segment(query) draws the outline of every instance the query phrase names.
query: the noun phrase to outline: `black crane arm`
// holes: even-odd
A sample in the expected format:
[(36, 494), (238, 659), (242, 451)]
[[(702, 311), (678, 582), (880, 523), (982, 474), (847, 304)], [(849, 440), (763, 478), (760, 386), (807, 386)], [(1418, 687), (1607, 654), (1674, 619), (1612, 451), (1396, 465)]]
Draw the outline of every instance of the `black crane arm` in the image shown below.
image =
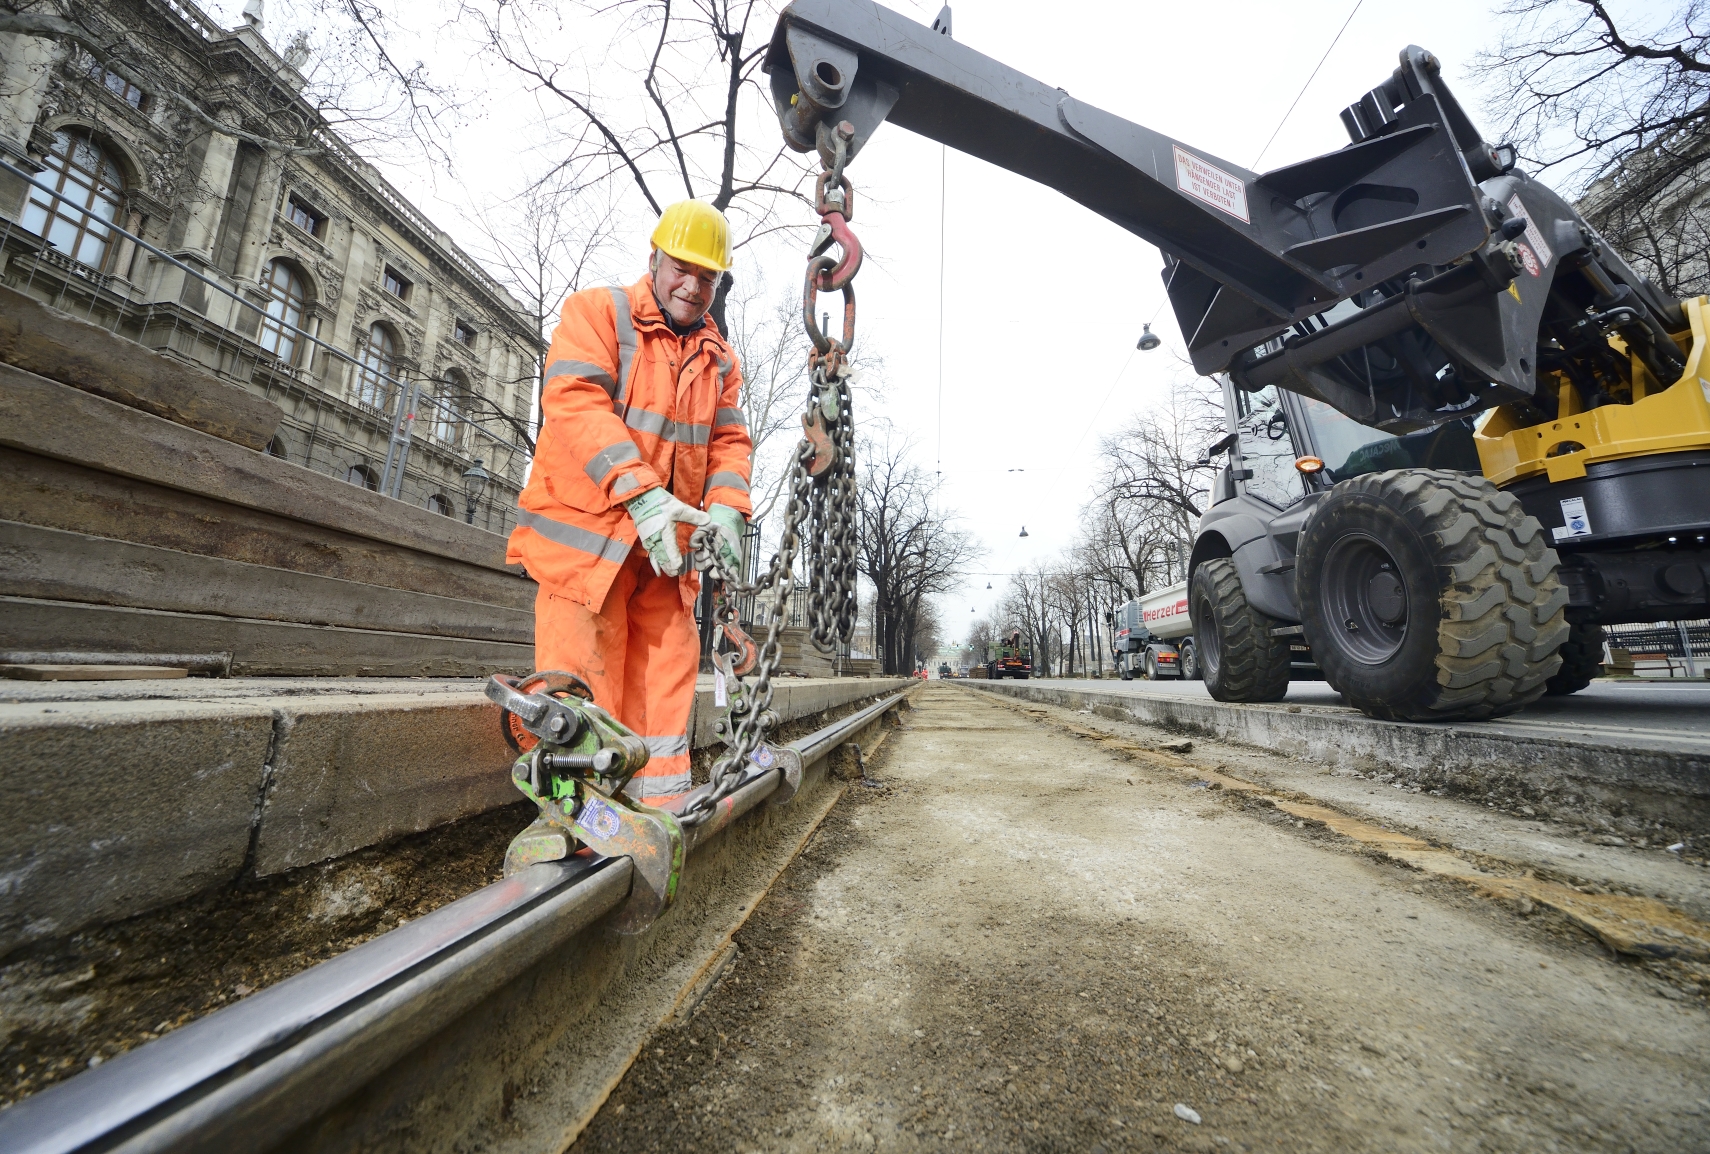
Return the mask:
[[(1578, 215), (1550, 190), (1513, 170), (1513, 151), (1488, 146), (1442, 81), (1436, 59), (1417, 46), (1406, 49), (1394, 74), (1342, 114), (1353, 144), (1261, 175), (1077, 100), (951, 39), (948, 7), (930, 29), (868, 0), (793, 0), (781, 14), (764, 64), (786, 139), (793, 148), (830, 155), (835, 124), (853, 125), (853, 153), (887, 120), (1060, 191), (1165, 252), (1167, 291), (1195, 365), (1202, 374), (1229, 370), (1244, 388), (1278, 385), (1321, 398), (1359, 421), (1397, 430), (1423, 427), (1508, 401), (1529, 402), (1535, 392), (1544, 315), (1559, 270), (1592, 267), (1569, 304), (1622, 302), (1629, 341), (1647, 342), (1665, 359), (1667, 301), (1600, 244)], [(1518, 250), (1543, 254), (1549, 277), (1509, 293), (1516, 281), (1540, 276)], [(1521, 223), (1550, 239), (1543, 244), (1516, 243)]]

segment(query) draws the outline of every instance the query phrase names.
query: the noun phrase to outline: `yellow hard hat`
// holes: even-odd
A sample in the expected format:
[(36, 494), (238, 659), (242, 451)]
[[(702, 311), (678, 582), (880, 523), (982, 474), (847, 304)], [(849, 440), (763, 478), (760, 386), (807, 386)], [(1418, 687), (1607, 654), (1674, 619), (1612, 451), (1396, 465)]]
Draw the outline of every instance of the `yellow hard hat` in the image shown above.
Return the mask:
[(650, 239), (654, 247), (681, 261), (723, 272), (732, 266), (728, 223), (723, 214), (709, 204), (693, 199), (678, 202), (666, 207)]

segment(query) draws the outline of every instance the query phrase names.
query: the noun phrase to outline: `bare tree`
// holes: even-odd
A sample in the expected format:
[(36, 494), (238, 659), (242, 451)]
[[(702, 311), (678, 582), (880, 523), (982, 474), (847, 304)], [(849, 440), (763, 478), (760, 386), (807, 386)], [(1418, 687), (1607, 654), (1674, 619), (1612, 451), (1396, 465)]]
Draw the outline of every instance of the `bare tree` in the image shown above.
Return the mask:
[[(1223, 412), (1205, 378), (1179, 377), (1164, 405), (1137, 416), (1125, 429), (1101, 442), (1100, 455), (1109, 472), (1102, 499), (1112, 504), (1114, 520), (1142, 526), (1169, 539), (1191, 539), (1194, 524), (1204, 511), (1213, 466), (1201, 463), (1202, 452), (1223, 431)], [(1138, 537), (1126, 546), (1134, 558), (1136, 582), (1141, 583), (1145, 571), (1141, 564), (1150, 551)]]
[(957, 586), (960, 571), (983, 553), (970, 534), (954, 524), (955, 514), (936, 508), (937, 480), (910, 460), (910, 445), (881, 440), (870, 448), (857, 467), (861, 498), (860, 568), (873, 587), (877, 647), (884, 673), (911, 673), (930, 599)]
[(1067, 633), (1068, 641), (1063, 653), (1063, 674), (1072, 673), (1078, 656), (1085, 671), (1089, 663), (1084, 642), (1085, 625), (1091, 612), (1091, 584), (1087, 572), (1075, 563), (1072, 555), (1067, 561), (1050, 567), (1044, 583), (1044, 596), (1060, 629)]
[[(487, 207), (476, 210), (481, 236), (476, 252), (523, 307), (519, 310), (533, 327), (533, 338), (542, 345), (549, 341), (563, 300), (611, 271), (606, 264), (612, 246), (617, 209), (610, 199), (601, 200), (596, 190), (576, 196), (558, 180), (529, 180), (500, 214)], [(512, 388), (527, 381), (533, 405), (522, 413), (472, 392), (461, 398), (472, 414), (504, 422), (533, 454), (545, 381), (543, 358), (519, 366), (516, 378), (498, 383)]]
[(1005, 636), (1013, 629), (1020, 629), (1033, 650), (1033, 666), (1036, 673), (1048, 671), (1051, 667), (1053, 610), (1048, 591), (1050, 572), (1046, 566), (1035, 566), (1034, 571), (1021, 570), (1011, 575), (1009, 587), (998, 607), (1001, 623), (998, 628), (998, 636)]
[(1624, 11), (1618, 16), (1606, 0), (1513, 0), (1498, 12), (1509, 20), (1498, 46), (1480, 58), (1479, 71), (1494, 80), (1490, 111), (1528, 161), (1563, 173), (1566, 193), (1587, 192), (1581, 210), (1598, 230), (1666, 291), (1681, 297), (1710, 290), (1710, 205), (1702, 191), (1710, 179), (1710, 1), (1676, 0), (1644, 26), (1642, 16)]
[[(808, 164), (785, 147), (769, 115), (752, 131), (742, 121), (746, 93), (766, 98), (758, 73), (769, 44), (775, 6), (758, 0), (621, 0), (608, 4), (565, 4), (550, 0), (465, 0), (464, 13), (479, 26), (485, 49), (522, 76), (526, 84), (555, 110), (547, 119), (548, 149), (557, 151), (556, 172), (581, 189), (617, 181), (654, 216), (679, 196), (706, 197), (737, 224), (737, 248), (783, 227), (776, 209), (786, 199), (807, 203)], [(611, 36), (597, 68), (584, 64), (584, 29), (603, 22)], [(722, 329), (728, 277), (714, 304), (713, 314)], [(565, 34), (566, 9), (582, 17), (575, 37)]]
[(998, 636), (1001, 627), (994, 623), (993, 617), (989, 615), (978, 619), (968, 628), (966, 646), (972, 663), (984, 663), (988, 658), (990, 647)]

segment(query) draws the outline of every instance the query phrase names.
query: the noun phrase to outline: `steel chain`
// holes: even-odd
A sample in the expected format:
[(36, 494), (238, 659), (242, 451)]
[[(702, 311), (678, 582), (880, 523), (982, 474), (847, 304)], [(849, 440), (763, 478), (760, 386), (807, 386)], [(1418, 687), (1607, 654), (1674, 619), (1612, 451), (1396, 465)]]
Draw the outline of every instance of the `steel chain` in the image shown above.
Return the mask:
[[(770, 621), (752, 670), (739, 677), (732, 652), (713, 657), (725, 684), (729, 705), (719, 727), (727, 749), (711, 767), (710, 788), (695, 795), (677, 816), (683, 825), (700, 824), (742, 782), (744, 770), (780, 718), (772, 709), (772, 682), (781, 658), (780, 634), (796, 584), (795, 562), (805, 556), (808, 636), (818, 651), (833, 654), (851, 639), (857, 614), (858, 512), (849, 354), (853, 346), (856, 312), (852, 281), (862, 261), (861, 245), (847, 227), (853, 209), (853, 188), (843, 174), (854, 129), (846, 122), (833, 129), (834, 159), (816, 181), (815, 200), (823, 222), (809, 252), (803, 304), (804, 328), (813, 346), (809, 359), (810, 394), (803, 420), (806, 435), (798, 442), (788, 481), (789, 493), (779, 547), (763, 577), (751, 583), (725, 570), (705, 528), (692, 537), (697, 563), (714, 584), (715, 638), (738, 626), (736, 594), (770, 599)], [(844, 298), (842, 339), (829, 337), (816, 322), (817, 293), (836, 289)], [(843, 250), (840, 261), (825, 253), (833, 242)]]

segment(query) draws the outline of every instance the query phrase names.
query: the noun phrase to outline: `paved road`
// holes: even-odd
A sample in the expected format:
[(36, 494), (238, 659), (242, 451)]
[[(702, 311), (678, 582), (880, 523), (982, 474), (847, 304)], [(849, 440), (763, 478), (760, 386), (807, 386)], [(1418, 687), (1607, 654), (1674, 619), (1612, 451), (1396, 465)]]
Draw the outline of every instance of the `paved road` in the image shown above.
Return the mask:
[[(1577, 737), (1620, 747), (1683, 748), (1710, 753), (1710, 682), (1682, 681), (1600, 681), (1569, 697), (1546, 697), (1518, 715), (1486, 724), (1524, 736)], [(1096, 683), (1100, 691), (1140, 695), (1163, 695), (1210, 700), (1202, 682), (1109, 680)], [(1355, 712), (1323, 681), (1297, 681), (1290, 685), (1286, 703)], [(1039, 679), (1036, 684), (1061, 688), (1088, 688), (1085, 680)]]

